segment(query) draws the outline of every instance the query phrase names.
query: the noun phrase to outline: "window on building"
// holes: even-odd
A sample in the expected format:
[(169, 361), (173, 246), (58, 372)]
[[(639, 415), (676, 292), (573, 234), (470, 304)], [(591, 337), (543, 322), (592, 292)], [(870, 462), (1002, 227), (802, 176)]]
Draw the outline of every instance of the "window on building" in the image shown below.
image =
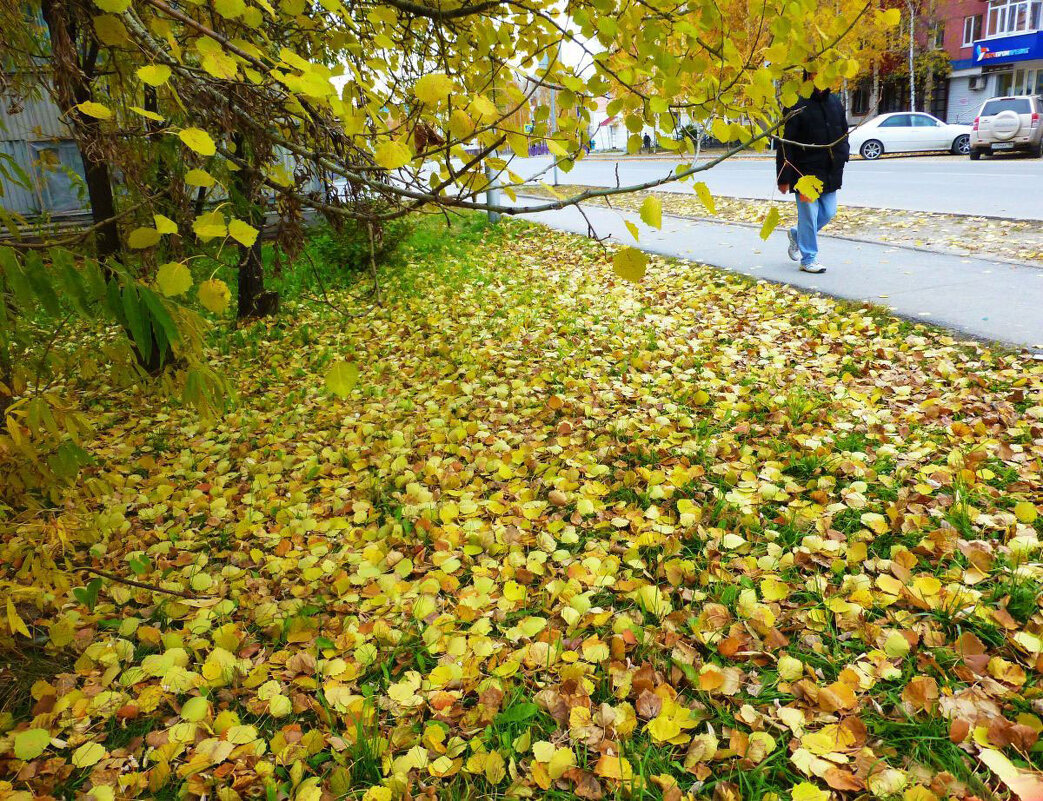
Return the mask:
[(851, 102), (851, 108), (852, 114), (861, 116), (869, 113), (869, 93), (865, 88), (860, 88), (853, 91)]
[[(1041, 0), (990, 0), (987, 29), (986, 36), (991, 37), (1012, 35), (1040, 29), (1041, 20)], [(965, 22), (965, 42), (966, 40), (966, 20)]]
[(975, 41), (980, 40), (982, 35), (982, 26), (983, 18), (981, 14), (964, 18), (963, 39), (962, 43), (964, 47), (973, 45)]
[(933, 33), (933, 47), (936, 49), (944, 49), (944, 34), (945, 32), (944, 23), (938, 23), (935, 27)]

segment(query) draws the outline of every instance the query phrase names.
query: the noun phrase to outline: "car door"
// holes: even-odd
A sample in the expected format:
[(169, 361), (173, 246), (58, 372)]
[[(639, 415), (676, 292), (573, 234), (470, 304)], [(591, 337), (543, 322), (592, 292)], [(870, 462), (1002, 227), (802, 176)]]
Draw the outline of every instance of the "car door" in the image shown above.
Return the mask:
[(913, 132), (911, 114), (894, 114), (881, 122), (878, 127), (878, 134), (886, 152), (901, 152), (910, 150), (913, 145)]
[(911, 116), (913, 121), (912, 134), (913, 150), (924, 151), (947, 149), (952, 143), (944, 141), (947, 136), (947, 132), (943, 123), (928, 114), (915, 114)]

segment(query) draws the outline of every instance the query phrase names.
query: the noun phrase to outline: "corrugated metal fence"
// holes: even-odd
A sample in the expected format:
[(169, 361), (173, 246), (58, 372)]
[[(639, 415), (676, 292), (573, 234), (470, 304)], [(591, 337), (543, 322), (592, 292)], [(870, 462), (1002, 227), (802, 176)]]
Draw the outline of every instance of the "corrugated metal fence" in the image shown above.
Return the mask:
[(57, 214), (81, 212), (87, 206), (83, 197), (83, 165), (70, 130), (57, 107), (48, 99), (21, 99), (1, 98), (0, 103), (0, 184), (0, 203), (6, 210), (27, 216), (37, 215), (46, 212)]

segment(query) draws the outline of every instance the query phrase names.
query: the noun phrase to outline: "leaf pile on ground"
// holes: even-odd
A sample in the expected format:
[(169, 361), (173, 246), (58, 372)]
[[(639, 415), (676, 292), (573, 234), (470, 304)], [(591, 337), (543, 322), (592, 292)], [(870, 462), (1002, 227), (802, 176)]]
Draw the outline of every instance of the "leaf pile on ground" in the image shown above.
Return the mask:
[(6, 604), (54, 668), (5, 714), (0, 733), (0, 795), (34, 797), (379, 799), (476, 797), (886, 799), (1040, 798), (1043, 626), (1039, 504), (1043, 504), (1043, 366), (1027, 356), (995, 351), (877, 313), (682, 262), (654, 259), (642, 284), (624, 283), (591, 241), (511, 222), (460, 249), (418, 250), (388, 287), (385, 308), (357, 319), (290, 303), (282, 319), (220, 336), (213, 359), (237, 385), (237, 405), (213, 427), (145, 393), (92, 409), (95, 465), (57, 516), (4, 538), (5, 578), (26, 590), (39, 584), (38, 526), (49, 525), (83, 565), (145, 586), (84, 574), (84, 585)]
[[(841, 202), (837, 215), (830, 223), (827, 233), (895, 245), (910, 246), (980, 258), (999, 258), (1043, 265), (1043, 228), (1034, 220), (995, 219), (984, 217), (850, 206)], [(612, 197), (606, 202), (616, 208), (636, 212), (649, 195), (659, 198), (664, 213), (682, 217), (709, 218), (760, 226), (771, 208), (778, 209), (782, 228), (796, 225), (795, 205), (792, 198), (769, 201), (714, 196), (714, 215), (692, 192), (646, 191)], [(584, 190), (603, 188), (580, 185), (563, 185), (555, 188), (560, 194), (568, 196)], [(525, 186), (524, 194), (552, 197), (552, 192), (543, 186)], [(605, 198), (591, 198), (585, 204), (606, 205)]]

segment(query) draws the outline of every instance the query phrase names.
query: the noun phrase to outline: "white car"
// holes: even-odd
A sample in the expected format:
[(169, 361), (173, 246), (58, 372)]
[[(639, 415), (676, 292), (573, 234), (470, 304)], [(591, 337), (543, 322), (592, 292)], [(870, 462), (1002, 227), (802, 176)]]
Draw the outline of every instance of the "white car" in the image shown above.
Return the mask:
[(946, 151), (959, 155), (967, 155), (970, 151), (970, 137), (972, 129), (970, 125), (948, 124), (928, 114), (899, 112), (881, 115), (858, 126), (848, 134), (852, 154), (859, 153), (864, 159), (873, 160), (886, 153), (940, 151)]

